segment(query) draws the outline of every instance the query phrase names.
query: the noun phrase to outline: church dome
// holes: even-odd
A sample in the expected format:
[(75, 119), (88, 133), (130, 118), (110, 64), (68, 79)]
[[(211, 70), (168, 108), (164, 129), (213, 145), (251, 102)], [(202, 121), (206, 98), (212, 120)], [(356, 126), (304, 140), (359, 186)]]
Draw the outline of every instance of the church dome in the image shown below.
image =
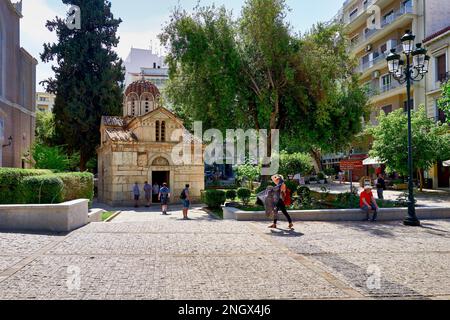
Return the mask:
[(133, 93), (137, 94), (139, 98), (140, 97), (145, 93), (149, 93), (155, 97), (155, 98), (160, 96), (160, 92), (158, 88), (151, 82), (146, 80), (139, 80), (132, 83), (126, 88), (125, 92), (125, 96), (128, 96)]

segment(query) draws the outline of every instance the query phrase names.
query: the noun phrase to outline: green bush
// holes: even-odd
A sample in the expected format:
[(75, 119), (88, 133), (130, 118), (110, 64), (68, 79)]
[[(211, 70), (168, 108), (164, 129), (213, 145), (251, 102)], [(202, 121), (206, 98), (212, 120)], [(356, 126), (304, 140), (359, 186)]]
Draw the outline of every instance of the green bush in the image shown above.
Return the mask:
[(63, 197), (64, 201), (68, 201), (80, 199), (87, 199), (92, 202), (94, 195), (94, 176), (90, 173), (80, 173), (77, 172), (73, 173), (60, 173), (55, 175), (62, 180), (64, 185), (63, 192)]
[(320, 180), (325, 180), (325, 178), (326, 178), (324, 173), (323, 172), (319, 172), (317, 176), (317, 178), (320, 182)]
[(208, 207), (213, 209), (215, 208), (219, 208), (225, 203), (226, 199), (226, 195), (225, 191), (221, 190), (206, 190), (206, 191), (202, 193), (202, 200)]
[(241, 188), (237, 190), (237, 194), (238, 198), (242, 201), (244, 205), (247, 205), (249, 203), (251, 195), (251, 190), (250, 190), (246, 188)]
[(233, 201), (236, 199), (237, 195), (237, 194), (236, 190), (227, 190), (226, 193), (226, 198)]
[(289, 181), (285, 181), (286, 187), (292, 192), (290, 193), (295, 193), (297, 191), (298, 187), (298, 183), (297, 183), (293, 181), (287, 180)]
[(70, 165), (70, 158), (66, 153), (63, 147), (58, 146), (52, 147), (42, 144), (34, 144), (31, 150), (31, 155), (33, 160), (34, 168), (39, 169), (50, 169), (61, 172), (68, 170)]
[(46, 204), (61, 203), (63, 200), (63, 193), (64, 185), (62, 179), (54, 175), (44, 175), (42, 176), (33, 176), (24, 178), (20, 186), (21, 194), (23, 198), (23, 203), (28, 204)]
[(34, 176), (47, 175), (53, 173), (49, 170), (34, 170), (26, 169), (4, 168), (0, 168), (0, 204), (18, 204), (23, 203), (23, 196), (21, 193), (20, 185), (24, 178)]

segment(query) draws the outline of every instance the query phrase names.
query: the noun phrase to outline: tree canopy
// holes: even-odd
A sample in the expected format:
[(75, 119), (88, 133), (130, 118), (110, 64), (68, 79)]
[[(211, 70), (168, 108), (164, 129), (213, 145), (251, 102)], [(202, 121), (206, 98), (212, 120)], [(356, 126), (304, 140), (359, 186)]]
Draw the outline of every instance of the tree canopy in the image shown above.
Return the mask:
[[(402, 109), (398, 109), (388, 115), (381, 113), (378, 119), (379, 123), (377, 126), (367, 129), (373, 136), (374, 140), (370, 156), (377, 157), (386, 164), (388, 170), (397, 172), (405, 176), (408, 176), (408, 135), (407, 116)], [(437, 161), (448, 160), (450, 157), (450, 134), (447, 126), (433, 121), (433, 119), (428, 118), (424, 107), (422, 105), (418, 111), (413, 111), (412, 116), (413, 154), (414, 170), (429, 170)]]
[(54, 61), (58, 64), (52, 67), (56, 77), (42, 82), (46, 87), (47, 91), (56, 95), (54, 108), (55, 120), (56, 144), (66, 145), (69, 153), (80, 152), (80, 170), (85, 171), (88, 160), (95, 155), (100, 139), (99, 127), (102, 115), (119, 115), (121, 111), (122, 99), (122, 89), (121, 84), (125, 78), (121, 60), (113, 49), (117, 46), (119, 39), (116, 35), (121, 19), (115, 19), (111, 11), (111, 2), (104, 0), (62, 0), (65, 5), (78, 5), (81, 10), (81, 29), (69, 29), (64, 20), (58, 17), (51, 21), (47, 21), (46, 26), (51, 32), (55, 32), (58, 38), (57, 42), (44, 44), (44, 50), (40, 57), (44, 63)]
[(447, 81), (442, 87), (442, 97), (439, 99), (438, 104), (439, 108), (445, 113), (447, 121), (450, 125), (450, 81)]
[(176, 112), (189, 123), (195, 120), (204, 122), (204, 129), (215, 128), (222, 130), (233, 128), (280, 129), (282, 148), (288, 148), (293, 151), (332, 151), (344, 148), (356, 133), (362, 131), (362, 118), (368, 114), (367, 98), (353, 73), (355, 64), (348, 54), (342, 26), (319, 24), (305, 35), (295, 34), (286, 20), (287, 7), (284, 0), (247, 0), (240, 17), (236, 19), (223, 7), (196, 7), (192, 13), (176, 8), (160, 36), (161, 41), (168, 49), (167, 59), (170, 69), (170, 79), (167, 89), (167, 95)]

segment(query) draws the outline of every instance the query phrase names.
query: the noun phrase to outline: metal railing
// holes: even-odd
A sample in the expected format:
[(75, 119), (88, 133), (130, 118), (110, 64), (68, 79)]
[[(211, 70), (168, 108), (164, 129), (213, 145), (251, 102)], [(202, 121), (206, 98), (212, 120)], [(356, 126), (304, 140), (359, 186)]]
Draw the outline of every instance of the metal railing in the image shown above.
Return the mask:
[(359, 34), (359, 40), (351, 44), (351, 47), (354, 47), (368, 40), (376, 34), (402, 17), (407, 14), (413, 14), (414, 12), (414, 7), (412, 6), (406, 6), (396, 11), (390, 16), (383, 21), (381, 23), (381, 29), (367, 29), (367, 31)]
[[(386, 59), (388, 55), (390, 52), (390, 50), (386, 50), (385, 52), (381, 53), (377, 51), (374, 58), (368, 62), (362, 63), (358, 66), (357, 71), (358, 72), (362, 73), (376, 65), (381, 62), (386, 63)], [(399, 45), (395, 48), (397, 53), (399, 53), (403, 52), (403, 45)]]

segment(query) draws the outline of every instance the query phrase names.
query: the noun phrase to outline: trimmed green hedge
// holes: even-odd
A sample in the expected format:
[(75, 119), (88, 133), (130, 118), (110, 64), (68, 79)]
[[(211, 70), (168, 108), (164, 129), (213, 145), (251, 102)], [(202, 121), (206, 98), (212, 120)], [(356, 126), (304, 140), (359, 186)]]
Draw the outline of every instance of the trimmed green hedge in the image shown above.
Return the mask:
[(7, 168), (0, 168), (0, 204), (46, 204), (59, 203), (79, 199), (88, 199), (91, 204), (94, 196), (94, 178), (92, 174), (88, 173), (59, 173), (55, 174), (48, 170), (35, 170)]
[(250, 201), (251, 195), (252, 193), (250, 189), (245, 188), (241, 188), (237, 190), (237, 194), (238, 198), (242, 201), (244, 205), (248, 205), (249, 201)]
[(90, 173), (81, 173), (75, 172), (73, 173), (62, 173), (56, 174), (62, 181), (64, 185), (63, 192), (63, 201), (69, 201), (79, 199), (88, 199), (92, 203), (94, 196), (94, 176)]
[(225, 203), (226, 199), (226, 195), (225, 191), (221, 190), (206, 190), (206, 191), (202, 193), (202, 200), (208, 207), (213, 209), (215, 208), (219, 208)]
[(226, 198), (233, 201), (236, 199), (237, 195), (237, 194), (236, 190), (227, 190), (226, 193)]
[(63, 195), (64, 185), (62, 179), (54, 175), (45, 175), (41, 176), (36, 176), (28, 177), (24, 178), (20, 185), (21, 192), (22, 198), (23, 203), (28, 204), (50, 204), (59, 203), (63, 202)]
[(26, 169), (4, 168), (0, 168), (0, 204), (19, 204), (24, 202), (23, 197), (20, 186), (23, 180), (28, 177), (37, 176), (48, 175), (53, 173), (49, 170), (36, 170)]

